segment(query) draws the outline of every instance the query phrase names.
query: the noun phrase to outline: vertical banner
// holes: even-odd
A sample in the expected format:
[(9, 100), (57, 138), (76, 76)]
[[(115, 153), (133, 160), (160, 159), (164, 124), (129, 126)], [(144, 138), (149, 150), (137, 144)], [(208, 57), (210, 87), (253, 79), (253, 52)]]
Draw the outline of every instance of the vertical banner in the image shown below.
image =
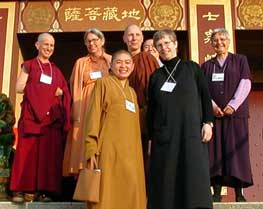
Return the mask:
[(226, 28), (229, 32), (231, 40), (229, 51), (234, 52), (233, 37), (233, 25), (231, 5), (231, 1), (227, 0), (218, 0), (213, 2), (209, 0), (189, 0), (189, 23), (190, 45), (189, 43), (190, 49), (190, 53), (191, 59), (201, 64), (207, 60), (211, 59), (214, 55), (210, 42), (211, 32), (212, 34), (213, 29), (218, 28), (222, 28), (222, 27)]
[(224, 6), (222, 5), (197, 5), (197, 18), (198, 16), (197, 23), (198, 34), (199, 54), (199, 63), (202, 63), (210, 59), (215, 55), (212, 48), (211, 47), (210, 40), (213, 29), (218, 28), (225, 28), (224, 19)]
[(6, 39), (7, 21), (8, 9), (2, 8), (0, 8), (0, 29), (1, 33), (0, 44), (0, 92), (2, 92), (2, 83), (3, 79), (4, 63), (5, 47), (6, 43)]
[(1, 30), (0, 39), (0, 70), (1, 68), (0, 74), (0, 78), (1, 78), (0, 82), (1, 86), (0, 87), (1, 92), (6, 94), (9, 95), (10, 88), (11, 70), (12, 61), (13, 43), (14, 32), (15, 22), (15, 7), (16, 3), (14, 2), (8, 2), (6, 3), (0, 3), (0, 32)]

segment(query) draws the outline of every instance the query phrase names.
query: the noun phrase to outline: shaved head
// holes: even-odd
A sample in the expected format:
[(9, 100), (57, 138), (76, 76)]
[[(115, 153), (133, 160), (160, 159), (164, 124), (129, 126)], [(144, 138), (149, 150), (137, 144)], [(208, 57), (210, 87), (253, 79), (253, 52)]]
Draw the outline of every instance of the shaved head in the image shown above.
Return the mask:
[(37, 39), (38, 42), (43, 42), (44, 39), (48, 37), (54, 40), (54, 37), (49, 33), (43, 33), (39, 34), (39, 35)]
[(143, 35), (142, 31), (140, 27), (134, 24), (131, 24), (126, 27), (124, 32), (123, 39), (124, 42), (127, 46), (128, 50), (133, 56), (137, 54), (141, 51), (141, 47), (143, 42)]
[(35, 44), (36, 49), (37, 47), (38, 53), (38, 58), (42, 61), (48, 60), (53, 53), (54, 52), (54, 48), (55, 42), (54, 38), (51, 34), (47, 33), (41, 33), (38, 37), (37, 42)]
[(133, 30), (140, 31), (141, 35), (142, 33), (141, 29), (138, 25), (134, 24), (131, 24), (127, 26), (124, 31), (124, 35), (127, 35), (128, 31)]

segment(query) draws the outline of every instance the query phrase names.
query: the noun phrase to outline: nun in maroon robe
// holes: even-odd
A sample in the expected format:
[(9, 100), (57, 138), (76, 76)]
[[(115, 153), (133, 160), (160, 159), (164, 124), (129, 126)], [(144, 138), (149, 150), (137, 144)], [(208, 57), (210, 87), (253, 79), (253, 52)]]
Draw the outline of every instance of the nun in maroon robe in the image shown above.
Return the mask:
[(16, 87), (17, 92), (24, 93), (21, 105), (21, 114), (18, 123), (18, 143), (14, 158), (11, 176), (10, 186), (11, 190), (17, 192), (12, 201), (19, 202), (24, 202), (23, 192), (33, 193), (38, 192), (42, 194), (38, 198), (44, 200), (50, 200), (47, 196), (47, 194), (60, 192), (62, 172), (63, 146), (65, 136), (65, 132), (70, 128), (70, 105), (71, 99), (67, 83), (58, 67), (53, 63), (49, 62), (48, 58), (52, 55), (54, 48), (54, 39), (50, 34), (44, 33), (39, 36), (36, 45), (39, 53), (36, 58), (26, 61), (22, 65), (22, 70), (18, 79)]
[(246, 201), (242, 193), (242, 189), (253, 185), (249, 153), (249, 144), (248, 121), (249, 114), (248, 95), (251, 88), (251, 75), (247, 59), (244, 55), (228, 53), (229, 41), (229, 34), (224, 28), (214, 29), (211, 38), (211, 43), (217, 55), (216, 57), (204, 63), (202, 67), (207, 78), (213, 105), (213, 110), (215, 118), (213, 139), (209, 142), (209, 151), (210, 167), (211, 183), (214, 189), (214, 202), (221, 202), (221, 186), (227, 186), (235, 188), (236, 197), (236, 201), (241, 202)]

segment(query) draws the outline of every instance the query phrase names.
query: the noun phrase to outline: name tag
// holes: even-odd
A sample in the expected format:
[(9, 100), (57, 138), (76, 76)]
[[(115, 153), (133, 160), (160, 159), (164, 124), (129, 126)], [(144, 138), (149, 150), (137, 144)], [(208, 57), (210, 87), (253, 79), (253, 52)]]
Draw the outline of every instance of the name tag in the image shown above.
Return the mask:
[(40, 82), (47, 84), (51, 84), (52, 82), (52, 77), (44, 74), (42, 73), (40, 77)]
[(213, 73), (212, 76), (212, 81), (224, 81), (224, 73)]
[(91, 79), (97, 79), (102, 77), (102, 75), (101, 71), (95, 71), (97, 72), (92, 72), (89, 74)]
[(176, 82), (165, 82), (161, 88), (160, 90), (163, 91), (168, 92), (172, 92), (176, 85)]
[(134, 103), (127, 100), (125, 100), (125, 105), (126, 109), (130, 111), (135, 113), (136, 112), (135, 109), (135, 104)]

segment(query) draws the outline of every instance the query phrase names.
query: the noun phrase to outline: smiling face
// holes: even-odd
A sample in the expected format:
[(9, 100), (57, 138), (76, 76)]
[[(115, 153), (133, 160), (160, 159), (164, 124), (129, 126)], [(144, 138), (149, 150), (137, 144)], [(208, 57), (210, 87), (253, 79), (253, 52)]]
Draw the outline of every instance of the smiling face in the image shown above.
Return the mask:
[(211, 39), (211, 44), (214, 50), (218, 56), (220, 56), (228, 53), (228, 49), (230, 44), (230, 41), (224, 33), (216, 33), (213, 37), (212, 41)]
[(178, 42), (171, 39), (169, 35), (166, 35), (164, 36), (156, 42), (156, 48), (158, 52), (160, 57), (164, 60), (170, 60), (175, 57), (177, 56), (177, 48)]
[(146, 40), (143, 44), (143, 51), (151, 53), (155, 58), (159, 58), (159, 54), (157, 50), (154, 46), (153, 41), (153, 39), (150, 39)]
[(38, 53), (38, 57), (43, 60), (48, 60), (51, 56), (53, 54), (54, 50), (55, 41), (52, 35), (45, 33), (40, 35), (37, 42), (35, 44), (36, 49), (37, 47)]
[(94, 55), (100, 56), (101, 55), (103, 51), (103, 47), (105, 42), (105, 40), (100, 38), (96, 35), (90, 32), (91, 33), (88, 33), (86, 37), (85, 44), (89, 53), (89, 54)]
[(137, 53), (141, 51), (141, 47), (143, 42), (143, 35), (141, 29), (136, 25), (131, 25), (129, 26), (128, 26), (124, 33), (123, 38), (124, 43), (126, 43), (128, 50), (128, 51), (132, 53), (135, 52)]
[(131, 56), (128, 52), (122, 51), (121, 52), (117, 52), (114, 56), (113, 54), (113, 58), (111, 66), (111, 70), (116, 77), (121, 80), (125, 80), (129, 77), (132, 72), (134, 68), (134, 64)]

